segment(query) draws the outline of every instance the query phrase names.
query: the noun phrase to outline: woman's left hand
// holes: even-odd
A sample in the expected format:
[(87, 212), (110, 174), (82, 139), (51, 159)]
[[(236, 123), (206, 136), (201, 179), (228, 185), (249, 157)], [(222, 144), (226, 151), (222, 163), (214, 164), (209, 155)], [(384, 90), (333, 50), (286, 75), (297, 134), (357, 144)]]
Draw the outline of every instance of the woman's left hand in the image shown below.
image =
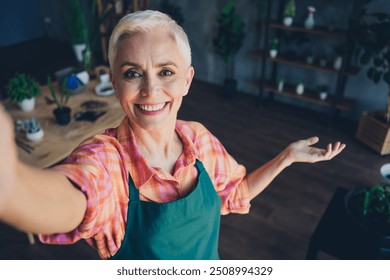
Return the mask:
[(319, 141), (319, 137), (312, 137), (307, 139), (297, 141), (292, 143), (287, 147), (285, 151), (289, 160), (291, 163), (296, 162), (305, 162), (314, 163), (316, 162), (330, 160), (340, 153), (347, 146), (339, 141), (333, 144), (329, 143), (326, 147), (326, 149), (311, 147)]

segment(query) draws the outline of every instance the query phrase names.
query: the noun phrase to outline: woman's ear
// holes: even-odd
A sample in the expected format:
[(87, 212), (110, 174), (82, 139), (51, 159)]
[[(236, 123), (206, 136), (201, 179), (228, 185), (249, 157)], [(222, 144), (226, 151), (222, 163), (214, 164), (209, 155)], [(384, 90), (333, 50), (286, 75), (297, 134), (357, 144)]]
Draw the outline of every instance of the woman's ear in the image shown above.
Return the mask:
[(185, 96), (187, 95), (193, 79), (194, 75), (194, 69), (191, 65), (187, 70), (185, 84), (184, 93), (183, 91), (183, 96)]

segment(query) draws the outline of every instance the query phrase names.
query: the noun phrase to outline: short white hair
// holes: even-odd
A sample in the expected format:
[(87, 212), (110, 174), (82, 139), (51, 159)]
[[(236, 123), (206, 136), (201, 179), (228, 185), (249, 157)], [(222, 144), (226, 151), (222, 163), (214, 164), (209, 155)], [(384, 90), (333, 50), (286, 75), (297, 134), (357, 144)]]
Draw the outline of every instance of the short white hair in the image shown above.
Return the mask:
[(179, 52), (185, 60), (187, 66), (191, 66), (191, 50), (188, 38), (182, 27), (177, 24), (172, 18), (162, 12), (150, 10), (146, 10), (144, 11), (136, 11), (125, 16), (118, 22), (111, 35), (109, 42), (108, 57), (111, 69), (112, 71), (114, 61), (116, 57), (118, 46), (121, 40), (134, 34), (140, 32), (149, 32), (153, 30), (165, 30), (172, 36), (178, 46)]

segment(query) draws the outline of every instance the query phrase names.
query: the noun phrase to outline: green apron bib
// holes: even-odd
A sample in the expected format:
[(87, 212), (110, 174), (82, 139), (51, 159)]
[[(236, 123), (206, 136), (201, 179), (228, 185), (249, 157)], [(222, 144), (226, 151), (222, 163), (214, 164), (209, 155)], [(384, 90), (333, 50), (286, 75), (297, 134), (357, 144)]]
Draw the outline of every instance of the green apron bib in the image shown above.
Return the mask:
[(126, 231), (124, 239), (120, 248), (111, 259), (141, 259), (152, 260), (159, 259), (178, 260), (182, 259), (186, 260), (199, 259), (219, 259), (218, 250), (218, 242), (220, 223), (220, 216), (221, 200), (214, 188), (209, 176), (202, 163), (197, 160), (195, 166), (198, 171), (197, 185), (187, 196), (175, 201), (167, 203), (159, 203), (140, 201), (138, 192), (130, 175), (129, 177), (130, 199), (128, 207)]

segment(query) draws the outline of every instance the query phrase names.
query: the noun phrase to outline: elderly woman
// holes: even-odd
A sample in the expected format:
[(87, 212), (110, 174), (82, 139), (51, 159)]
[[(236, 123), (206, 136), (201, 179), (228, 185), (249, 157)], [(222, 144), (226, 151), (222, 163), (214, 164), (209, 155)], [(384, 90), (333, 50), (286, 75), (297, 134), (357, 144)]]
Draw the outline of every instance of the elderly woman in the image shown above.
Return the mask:
[(150, 10), (127, 15), (118, 23), (111, 36), (109, 50), (111, 78), (118, 99), (126, 115), (118, 127), (110, 129), (83, 142), (67, 159), (65, 163), (48, 170), (37, 170), (18, 161), (13, 137), (11, 120), (0, 110), (1, 151), (0, 192), (0, 219), (16, 228), (40, 234), (41, 242), (58, 244), (73, 243), (83, 238), (97, 250), (102, 258), (127, 259), (218, 259), (218, 242), (220, 215), (231, 213), (248, 213), (250, 206), (250, 201), (266, 188), (282, 170), (295, 162), (314, 162), (331, 159), (342, 151), (345, 145), (338, 142), (323, 149), (312, 147), (318, 140), (317, 136), (292, 143), (276, 157), (250, 174), (230, 156), (219, 141), (200, 123), (177, 120), (177, 114), (184, 96), (188, 93), (194, 74), (194, 69), (191, 65), (191, 53), (188, 39), (181, 27), (165, 14)]

